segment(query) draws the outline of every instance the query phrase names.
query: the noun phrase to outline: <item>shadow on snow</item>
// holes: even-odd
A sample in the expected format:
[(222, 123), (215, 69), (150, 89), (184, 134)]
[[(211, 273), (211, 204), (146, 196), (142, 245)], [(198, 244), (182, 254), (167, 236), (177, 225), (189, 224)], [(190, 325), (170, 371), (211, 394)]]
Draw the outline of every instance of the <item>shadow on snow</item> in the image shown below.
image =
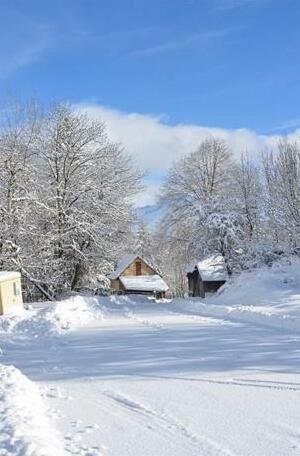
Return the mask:
[(203, 375), (207, 373), (239, 370), (250, 371), (254, 370), (293, 373), (300, 371), (300, 336), (281, 333), (272, 329), (242, 324), (223, 323), (217, 319), (215, 324), (198, 323), (177, 325), (156, 330), (144, 326), (121, 329), (115, 326), (92, 329), (70, 333), (54, 339), (34, 339), (15, 343), (2, 341), (1, 345), (4, 349), (4, 354), (0, 359), (2, 363), (15, 365), (33, 380), (40, 381), (78, 379), (86, 377), (109, 378), (121, 378), (125, 376), (144, 377), (174, 376), (174, 379), (183, 375)]

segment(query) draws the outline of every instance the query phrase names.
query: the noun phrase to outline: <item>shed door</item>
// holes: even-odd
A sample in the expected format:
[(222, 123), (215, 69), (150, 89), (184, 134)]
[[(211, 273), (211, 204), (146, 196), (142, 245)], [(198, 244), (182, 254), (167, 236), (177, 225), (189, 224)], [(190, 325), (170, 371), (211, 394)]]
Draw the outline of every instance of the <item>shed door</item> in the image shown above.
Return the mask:
[(140, 261), (136, 261), (136, 276), (141, 276), (141, 263)]

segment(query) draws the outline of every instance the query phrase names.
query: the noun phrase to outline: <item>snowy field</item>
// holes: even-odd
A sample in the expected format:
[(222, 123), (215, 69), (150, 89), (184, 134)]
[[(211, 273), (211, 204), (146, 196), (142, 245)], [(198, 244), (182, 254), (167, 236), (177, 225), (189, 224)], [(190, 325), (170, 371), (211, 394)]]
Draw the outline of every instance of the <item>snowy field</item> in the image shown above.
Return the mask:
[(0, 455), (31, 456), (94, 455), (129, 456), (278, 456), (299, 455), (300, 449), (300, 266), (295, 264), (253, 273), (246, 284), (240, 281), (216, 297), (205, 300), (177, 300), (156, 302), (143, 297), (75, 298), (55, 304), (44, 304), (18, 315), (0, 318)]

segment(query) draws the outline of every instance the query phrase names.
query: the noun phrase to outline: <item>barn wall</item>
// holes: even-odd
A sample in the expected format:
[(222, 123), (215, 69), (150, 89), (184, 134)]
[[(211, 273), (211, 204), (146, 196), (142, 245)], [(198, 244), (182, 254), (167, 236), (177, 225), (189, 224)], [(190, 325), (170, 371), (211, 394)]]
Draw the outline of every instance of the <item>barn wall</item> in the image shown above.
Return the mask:
[(204, 283), (200, 277), (199, 275), (199, 296), (203, 298), (205, 298), (205, 287)]
[(120, 283), (119, 279), (111, 279), (111, 288), (116, 289), (114, 290), (119, 290), (120, 288)]
[(189, 295), (193, 297), (204, 297), (204, 288), (203, 283), (200, 277), (198, 270), (196, 270), (191, 273), (187, 274), (188, 279)]
[[(153, 275), (158, 274), (142, 260), (137, 260), (141, 262), (141, 275)], [(136, 276), (136, 261), (135, 261), (125, 269), (121, 275), (124, 276)]]
[(111, 284), (111, 288), (117, 291), (124, 291), (124, 287), (122, 283), (121, 283), (119, 279), (112, 279), (110, 280)]
[(215, 292), (226, 282), (224, 281), (202, 281), (202, 280), (197, 270), (187, 274), (188, 280), (189, 295), (193, 297), (205, 297), (205, 293), (208, 292)]

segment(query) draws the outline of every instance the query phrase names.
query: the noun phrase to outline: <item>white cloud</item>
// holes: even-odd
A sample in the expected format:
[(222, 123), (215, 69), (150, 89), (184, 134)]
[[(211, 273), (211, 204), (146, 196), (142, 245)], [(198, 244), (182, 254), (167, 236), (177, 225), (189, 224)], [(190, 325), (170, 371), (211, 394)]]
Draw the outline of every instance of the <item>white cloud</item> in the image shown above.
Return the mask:
[(282, 123), (282, 124), (272, 128), (269, 132), (271, 133), (287, 131), (288, 130), (300, 128), (300, 118), (292, 118), (294, 119), (290, 119)]
[(215, 30), (192, 34), (172, 41), (166, 41), (154, 46), (152, 46), (142, 49), (130, 52), (128, 56), (133, 57), (148, 56), (163, 53), (180, 49), (184, 49), (192, 45), (197, 44), (207, 44), (208, 41), (214, 41), (219, 38), (222, 38), (229, 33), (233, 32), (236, 29), (232, 28)]
[(29, 65), (39, 60), (42, 54), (51, 47), (54, 41), (54, 29), (48, 24), (20, 11), (12, 6), (7, 4), (1, 9), (0, 22), (1, 33), (0, 50), (0, 79), (7, 78), (13, 73), (21, 68)]
[(154, 206), (157, 202), (159, 195), (159, 190), (161, 183), (156, 181), (151, 181), (151, 179), (147, 179), (144, 183), (144, 188), (134, 199), (134, 204), (136, 208), (141, 208), (150, 206)]
[[(145, 115), (137, 113), (127, 113), (96, 104), (77, 104), (76, 108), (86, 113), (92, 118), (105, 121), (109, 137), (114, 141), (121, 142), (124, 146), (126, 151), (134, 157), (139, 165), (151, 173), (164, 174), (167, 168), (179, 157), (193, 150), (207, 137), (215, 136), (224, 139), (229, 145), (236, 156), (247, 150), (254, 155), (262, 151), (267, 147), (273, 147), (278, 140), (278, 135), (260, 135), (250, 129), (227, 129), (211, 127), (205, 127), (195, 124), (185, 124), (170, 125), (163, 122), (164, 117), (160, 116)], [(300, 129), (292, 135), (300, 135)]]
[(41, 55), (47, 47), (47, 43), (44, 41), (37, 42), (21, 46), (13, 52), (11, 56), (0, 54), (0, 64), (1, 62), (0, 78), (6, 78), (19, 69), (23, 67), (31, 64), (38, 60)]
[[(146, 187), (146, 191), (139, 196), (137, 204), (139, 206), (154, 204), (160, 184), (155, 176), (164, 175), (172, 163), (180, 157), (196, 148), (205, 138), (213, 136), (224, 139), (231, 148), (236, 157), (246, 150), (255, 157), (267, 148), (276, 146), (279, 135), (260, 135), (250, 129), (226, 129), (211, 127), (205, 127), (194, 124), (186, 124), (168, 125), (163, 122), (164, 117), (160, 116), (145, 115), (137, 113), (128, 113), (95, 104), (77, 104), (76, 108), (88, 114), (91, 118), (105, 120), (109, 137), (114, 141), (122, 143), (127, 153), (131, 154), (139, 166), (147, 171), (150, 175)], [(300, 129), (288, 136), (300, 139)]]

